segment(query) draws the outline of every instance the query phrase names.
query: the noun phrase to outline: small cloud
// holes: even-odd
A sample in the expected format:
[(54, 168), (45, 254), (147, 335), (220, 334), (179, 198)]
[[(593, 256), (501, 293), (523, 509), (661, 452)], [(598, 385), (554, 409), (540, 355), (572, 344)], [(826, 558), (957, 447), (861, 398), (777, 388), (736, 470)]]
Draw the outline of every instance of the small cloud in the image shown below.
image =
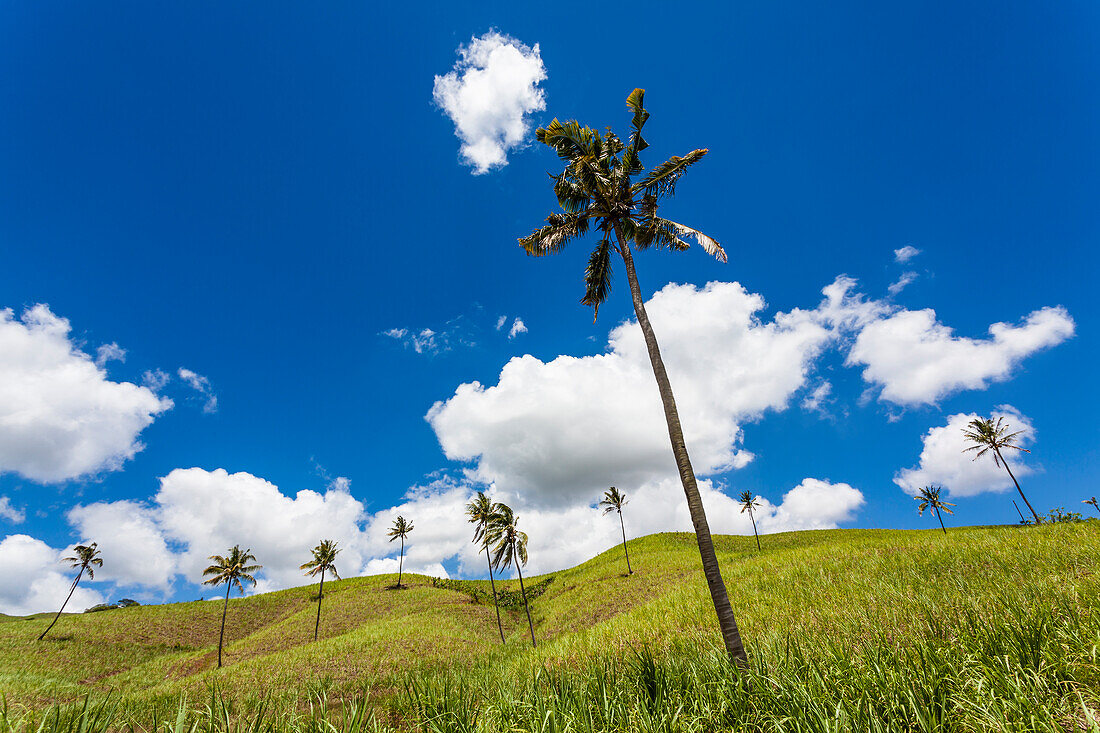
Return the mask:
[(894, 249), (894, 254), (896, 262), (901, 263), (905, 263), (912, 259), (921, 253), (922, 251), (911, 245), (907, 245), (899, 249)]
[(826, 381), (819, 385), (808, 395), (802, 401), (801, 406), (806, 410), (812, 412), (816, 412), (824, 416), (827, 414), (825, 407), (831, 400), (829, 398), (832, 392), (832, 386), (830, 382)]
[(117, 361), (124, 362), (127, 352), (116, 343), (112, 343), (99, 346), (97, 352), (95, 363), (100, 368), (104, 367), (108, 362), (113, 360)]
[(917, 278), (918, 274), (912, 271), (905, 271), (897, 281), (888, 286), (888, 291), (891, 296), (895, 296), (900, 293), (903, 289)]
[(14, 524), (20, 524), (25, 520), (26, 516), (24, 511), (16, 508), (11, 503), (9, 497), (5, 496), (0, 496), (0, 519), (5, 519)]
[(495, 31), (490, 31), (458, 49), (459, 59), (448, 74), (434, 77), (433, 100), (455, 124), (455, 132), (461, 141), (460, 152), (464, 162), (474, 167), (476, 175), (507, 164), (507, 152), (523, 144), (529, 129), (528, 114), (545, 109), (545, 94), (538, 86), (547, 76), (537, 43), (532, 47)]
[(145, 371), (142, 379), (143, 385), (154, 392), (158, 392), (164, 388), (170, 380), (171, 376), (162, 370), (156, 369), (157, 370)]
[(413, 331), (403, 328), (394, 328), (383, 331), (381, 335), (391, 338), (401, 343), (407, 348), (411, 348), (418, 354), (436, 354), (450, 349), (447, 334), (437, 332), (430, 328), (425, 328), (418, 331)]
[(501, 315), (498, 319), (495, 326), (495, 330), (500, 331), (506, 323), (508, 319), (506, 315)]
[(209, 414), (216, 412), (218, 404), (218, 398), (212, 391), (211, 385), (209, 379), (190, 370), (180, 367), (177, 373), (180, 379), (192, 389), (196, 391), (201, 396), (206, 398), (203, 408), (203, 412)]
[(522, 320), (516, 317), (509, 331), (508, 338), (511, 339), (516, 337), (518, 335), (529, 331)]

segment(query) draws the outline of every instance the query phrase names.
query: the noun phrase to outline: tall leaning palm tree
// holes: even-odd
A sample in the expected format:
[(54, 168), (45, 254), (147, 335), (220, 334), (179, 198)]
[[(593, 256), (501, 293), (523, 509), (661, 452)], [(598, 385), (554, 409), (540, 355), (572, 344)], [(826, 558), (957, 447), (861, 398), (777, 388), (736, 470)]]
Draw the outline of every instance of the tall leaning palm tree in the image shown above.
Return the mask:
[(99, 556), (99, 552), (97, 548), (97, 543), (93, 542), (89, 545), (76, 545), (73, 550), (74, 555), (62, 559), (62, 562), (69, 563), (71, 568), (79, 570), (61, 607), (49, 625), (38, 638), (39, 642), (43, 639), (56, 623), (73, 594), (85, 572), (90, 580), (94, 578), (94, 568), (102, 567), (103, 561)]
[(238, 544), (228, 551), (227, 556), (214, 555), (208, 558), (214, 563), (203, 571), (204, 585), (216, 586), (225, 583), (226, 592), (220, 629), (218, 651), (218, 668), (222, 668), (222, 655), (226, 616), (230, 591), (234, 586), (243, 594), (244, 590), (242, 581), (255, 585), (257, 581), (252, 574), (263, 567), (257, 564), (248, 564), (257, 560), (250, 552), (250, 548), (242, 551)]
[(523, 582), (521, 566), (525, 565), (528, 559), (527, 547), (528, 535), (518, 529), (518, 518), (509, 506), (497, 502), (494, 514), (487, 528), (487, 541), (493, 545), (493, 565), (499, 569), (507, 569), (511, 564), (515, 566), (519, 580), (533, 646), (537, 646), (533, 628), (533, 624)]
[(649, 115), (643, 105), (644, 89), (635, 89), (625, 100), (632, 115), (632, 129), (626, 143), (610, 130), (603, 134), (576, 121), (560, 122), (555, 118), (548, 126), (537, 130), (536, 139), (555, 150), (565, 168), (553, 178), (553, 190), (563, 211), (549, 215), (546, 225), (518, 241), (528, 255), (538, 257), (560, 252), (568, 242), (593, 232), (598, 237), (585, 271), (585, 293), (580, 302), (597, 310), (610, 293), (613, 255), (622, 259), (630, 289), (634, 310), (644, 338), (661, 399), (672, 448), (697, 538), (702, 564), (727, 652), (741, 665), (748, 660), (721, 574), (692, 465), (688, 455), (673, 393), (639, 286), (632, 249), (665, 248), (676, 252), (690, 248), (686, 238), (693, 238), (709, 254), (724, 262), (726, 254), (717, 241), (697, 230), (658, 216), (658, 202), (674, 193), (678, 179), (709, 152), (705, 149), (695, 150), (682, 157), (676, 156), (646, 171), (639, 154), (649, 146), (641, 134)]
[(946, 530), (943, 523), (941, 512), (953, 513), (948, 507), (955, 506), (955, 504), (944, 501), (940, 498), (942, 487), (930, 485), (920, 489), (917, 496), (913, 498), (920, 502), (918, 506), (918, 514), (921, 516), (926, 509), (931, 509), (939, 521), (942, 531), (946, 536)]
[(628, 502), (625, 495), (619, 492), (616, 487), (612, 486), (609, 490), (604, 493), (604, 496), (599, 503), (599, 507), (604, 507), (603, 515), (615, 512), (618, 514), (622, 532), (624, 553), (629, 576), (633, 573), (631, 568), (625, 532), (625, 525), (623, 520), (622, 509)]
[(466, 505), (466, 514), (469, 522), (475, 525), (474, 537), (473, 541), (482, 545), (486, 555), (498, 626), (502, 644), (505, 642), (494, 578), (492, 559), (490, 553), (487, 532), (489, 526), (497, 512), (495, 505), (484, 492), (478, 492), (475, 498)]
[(978, 418), (971, 420), (967, 427), (963, 432), (964, 438), (972, 444), (962, 452), (977, 451), (974, 461), (991, 451), (995, 465), (1004, 467), (1008, 473), (1021, 497), (1033, 515), (1037, 526), (1041, 521), (1039, 516), (1022, 491), (1018, 482), (1003, 455), (1001, 450), (1010, 449), (1027, 453), (1031, 452), (1015, 444), (1024, 431), (1009, 432), (1009, 427), (1004, 424), (1004, 418), (999, 416), (995, 418)]
[(1091, 505), (1100, 513), (1100, 504), (1095, 496), (1087, 500), (1083, 500), (1082, 504), (1083, 503)]
[(401, 582), (403, 569), (403, 556), (405, 540), (407, 536), (414, 528), (411, 522), (407, 522), (403, 516), (398, 516), (387, 534), (390, 538), (390, 542), (400, 538), (401, 542), (401, 547), (399, 561), (399, 577), (396, 586), (399, 590), (402, 586)]
[(739, 497), (739, 501), (741, 505), (741, 513), (748, 512), (751, 520), (757, 545), (759, 551), (761, 548), (757, 528), (755, 524), (754, 514), (754, 510), (759, 507), (759, 503), (756, 497), (750, 492), (746, 490), (742, 492)]
[(312, 577), (320, 575), (318, 598), (318, 605), (315, 626), (314, 642), (318, 640), (319, 624), (323, 594), (323, 586), (326, 572), (331, 573), (338, 581), (340, 577), (334, 563), (336, 556), (341, 550), (337, 546), (337, 542), (330, 540), (322, 540), (312, 551), (313, 556), (311, 560), (301, 565), (300, 569), (304, 571), (307, 576)]

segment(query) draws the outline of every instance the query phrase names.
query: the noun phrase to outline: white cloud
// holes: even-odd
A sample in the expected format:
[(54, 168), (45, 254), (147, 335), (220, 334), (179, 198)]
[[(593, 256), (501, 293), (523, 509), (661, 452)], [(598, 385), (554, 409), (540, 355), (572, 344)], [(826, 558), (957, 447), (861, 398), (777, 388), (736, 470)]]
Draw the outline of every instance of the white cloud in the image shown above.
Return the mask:
[(801, 404), (802, 408), (808, 411), (815, 412), (823, 415), (826, 414), (825, 406), (830, 401), (829, 398), (832, 392), (832, 386), (830, 382), (824, 381), (812, 390), (812, 392), (804, 398)]
[(200, 397), (204, 399), (203, 412), (209, 414), (217, 411), (218, 400), (217, 395), (213, 393), (210, 381), (207, 377), (198, 374), (191, 370), (180, 367), (177, 372), (180, 379), (189, 387), (198, 393)]
[(900, 276), (898, 280), (888, 286), (888, 291), (891, 296), (895, 296), (898, 294), (918, 277), (918, 273), (911, 271), (906, 271)]
[(58, 482), (88, 474), (116, 470), (143, 448), (137, 437), (161, 413), (173, 406), (171, 400), (159, 398), (152, 390), (126, 382), (111, 382), (102, 368), (70, 341), (70, 322), (53, 314), (43, 303), (26, 310), (18, 320), (10, 309), (0, 310), (0, 473), (14, 472), (39, 482)]
[[(69, 553), (54, 549), (38, 539), (22, 534), (6, 536), (0, 543), (0, 612), (11, 615), (25, 615), (59, 609), (68, 593), (76, 571), (71, 572), (59, 561)], [(88, 587), (88, 581), (85, 577), (74, 593), (65, 610), (75, 612), (103, 602), (105, 597), (96, 590)]]
[(477, 175), (507, 164), (507, 152), (523, 143), (529, 128), (527, 117), (530, 113), (545, 110), (545, 97), (538, 85), (547, 77), (537, 43), (532, 47), (491, 30), (458, 49), (459, 59), (451, 72), (434, 78), (433, 100), (455, 124), (456, 134), (462, 142), (460, 150), (463, 160), (474, 167)]
[(116, 343), (112, 343), (102, 345), (97, 348), (96, 365), (102, 368), (110, 361), (114, 360), (121, 361), (125, 361), (126, 354), (126, 350), (122, 348)]
[(21, 524), (25, 519), (25, 512), (19, 509), (12, 504), (10, 498), (6, 496), (0, 496), (0, 519), (4, 519), (14, 524)]
[(939, 400), (961, 390), (986, 388), (991, 382), (1005, 381), (1024, 358), (1040, 350), (1059, 344), (1074, 334), (1074, 322), (1063, 307), (1046, 307), (1030, 313), (1021, 325), (995, 323), (989, 327), (990, 339), (975, 339), (956, 336), (951, 328), (939, 323), (932, 308), (918, 311), (899, 310), (885, 317), (869, 322), (860, 331), (847, 357), (848, 365), (864, 365), (863, 377), (866, 382), (881, 388), (880, 399), (902, 405), (936, 404)]
[(401, 343), (407, 348), (412, 348), (417, 354), (435, 354), (449, 349), (447, 336), (436, 332), (429, 328), (425, 328), (417, 332), (402, 328), (393, 328), (381, 333)]
[(905, 263), (912, 259), (921, 253), (922, 251), (911, 245), (907, 245), (899, 249), (895, 249), (894, 252), (895, 260), (899, 263)]
[(509, 318), (505, 315), (501, 315), (497, 320), (495, 327), (495, 330), (500, 331), (506, 323)]
[(104, 502), (74, 506), (67, 514), (68, 521), (76, 530), (78, 535), (96, 542), (104, 560), (104, 565), (96, 574), (97, 580), (109, 581), (121, 585), (135, 585), (167, 591), (175, 574), (176, 562), (158, 525), (155, 510), (138, 502), (123, 500), (108, 503)]
[[(1011, 479), (1003, 467), (996, 466), (991, 456), (987, 455), (975, 460), (975, 451), (963, 453), (970, 445), (963, 437), (963, 431), (971, 420), (980, 416), (973, 414), (959, 413), (949, 417), (946, 425), (932, 428), (922, 437), (923, 444), (918, 466), (901, 470), (895, 475), (894, 482), (908, 494), (915, 495), (922, 487), (935, 484), (945, 486), (952, 496), (967, 497), (986, 492), (1000, 492), (1014, 487)], [(993, 413), (994, 417), (1003, 417), (1012, 431), (1021, 430), (1025, 432), (1018, 438), (1020, 446), (1025, 448), (1034, 441), (1035, 432), (1030, 420), (1011, 406), (1003, 405)], [(1022, 461), (1022, 455), (1017, 451), (1008, 450), (1004, 455), (1017, 479), (1033, 472)]]
[(159, 392), (168, 384), (171, 379), (171, 375), (160, 369), (144, 371), (142, 381), (144, 386), (154, 392)]
[(529, 331), (521, 319), (515, 318), (509, 331), (508, 338), (511, 339), (520, 334), (526, 333)]

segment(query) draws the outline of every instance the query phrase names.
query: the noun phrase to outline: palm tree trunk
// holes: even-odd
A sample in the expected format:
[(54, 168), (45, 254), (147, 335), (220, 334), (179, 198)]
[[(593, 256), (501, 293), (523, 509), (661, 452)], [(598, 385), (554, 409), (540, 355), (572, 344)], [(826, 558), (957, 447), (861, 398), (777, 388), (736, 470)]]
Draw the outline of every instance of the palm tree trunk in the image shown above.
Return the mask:
[(672, 447), (695, 531), (703, 568), (727, 653), (740, 666), (747, 666), (747, 654), (742, 641), (716, 556), (704, 509), (688, 454), (672, 390), (652, 327), (645, 309), (629, 245), (623, 238), (621, 232), (616, 228), (619, 250), (625, 264), (635, 312), (645, 339), (649, 356), (662, 401)]
[(942, 520), (942, 516), (940, 511), (938, 507), (935, 508), (937, 519), (938, 519), (944, 534), (946, 535), (946, 531)]
[(61, 607), (50, 624), (42, 634), (38, 638), (38, 642), (43, 639), (56, 623), (74, 592), (82, 576), (84, 568), (82, 566), (74, 581), (66, 598)]
[(520, 566), (518, 562), (515, 562), (521, 588), (521, 593), (525, 606), (526, 613), (529, 623), (529, 628), (533, 645), (533, 647), (537, 647), (537, 643), (535, 638), (532, 619), (530, 613), (529, 607), (525, 592)]
[(314, 642), (316, 642), (318, 638), (319, 627), (319, 623), (321, 612), (321, 605), (323, 598), (323, 587), (325, 571), (325, 568), (322, 568), (322, 572), (320, 582), (318, 600), (317, 617), (316, 615)]
[(1009, 467), (1008, 463), (1003, 457), (998, 448), (995, 449), (996, 454), (1004, 466), (1010, 477), (1013, 481), (1021, 497), (1032, 513), (1034, 517), (1036, 526), (1041, 522), (1039, 516), (1023, 493), (1018, 482)]
[(502, 643), (505, 643), (505, 638), (503, 631), (496, 590), (495, 589), (495, 580), (494, 580), (492, 564), (489, 551), (488, 544), (486, 544), (485, 547), (490, 578), (494, 601), (494, 606), (496, 613), (497, 621)]
[(227, 609), (230, 591), (232, 584), (227, 582), (227, 589), (225, 599), (223, 606), (223, 613), (220, 630), (218, 652), (218, 662), (217, 667), (222, 668), (222, 652)]
[(750, 519), (754, 530), (754, 535), (759, 552), (761, 549), (760, 543), (754, 518), (752, 509), (750, 507), (749, 511), (750, 515)]
[(398, 590), (401, 588), (401, 584), (403, 568), (403, 551), (404, 539), (402, 536), (401, 541), (401, 547), (399, 561), (399, 576), (397, 586)]
[(632, 570), (630, 565), (625, 532), (625, 526), (622, 515), (621, 510), (617, 511), (619, 515), (623, 538), (623, 544), (627, 567), (628, 569), (628, 574), (632, 574)]
[(1016, 504), (1015, 500), (1013, 500), (1013, 504), (1015, 508), (1016, 508), (1021, 520), (1021, 522), (1026, 522), (1026, 520), (1019, 509), (1018, 505)]

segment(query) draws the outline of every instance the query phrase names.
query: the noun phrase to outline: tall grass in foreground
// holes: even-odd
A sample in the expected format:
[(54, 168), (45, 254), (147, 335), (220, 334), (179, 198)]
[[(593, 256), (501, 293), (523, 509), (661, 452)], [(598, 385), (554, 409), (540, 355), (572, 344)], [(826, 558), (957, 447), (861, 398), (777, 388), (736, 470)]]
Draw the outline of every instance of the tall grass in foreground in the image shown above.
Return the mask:
[(491, 731), (808, 731), (1001, 731), (1100, 732), (1100, 629), (1096, 613), (1054, 607), (991, 617), (970, 610), (947, 621), (931, 609), (914, 623), (920, 637), (903, 644), (885, 637), (869, 638), (856, 648), (839, 642), (819, 644), (793, 638), (753, 650), (749, 669), (735, 670), (721, 647), (695, 648), (685, 644), (654, 651), (644, 648), (621, 654), (535, 667), (525, 675), (502, 675), (493, 664), (404, 676), (402, 692), (379, 699), (368, 695), (332, 705), (318, 692), (308, 704), (288, 707), (259, 702), (239, 709), (216, 691), (204, 705), (155, 710), (140, 726), (109, 699), (35, 714), (0, 713), (0, 733), (105, 733), (114, 729), (171, 733), (347, 733), (401, 729), (437, 733)]

